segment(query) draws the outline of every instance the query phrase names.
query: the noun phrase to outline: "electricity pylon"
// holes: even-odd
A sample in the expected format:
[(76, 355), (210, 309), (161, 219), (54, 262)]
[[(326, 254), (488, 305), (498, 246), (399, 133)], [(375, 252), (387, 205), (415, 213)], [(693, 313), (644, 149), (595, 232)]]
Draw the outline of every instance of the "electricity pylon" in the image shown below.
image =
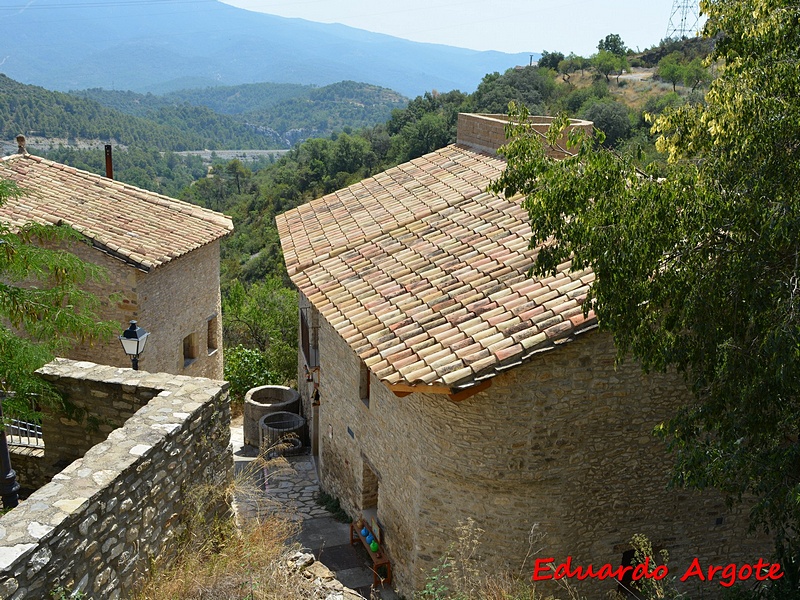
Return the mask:
[(673, 4), (669, 24), (667, 29), (666, 38), (678, 39), (682, 39), (686, 37), (692, 37), (697, 34), (700, 17), (698, 4), (696, 0), (673, 0)]

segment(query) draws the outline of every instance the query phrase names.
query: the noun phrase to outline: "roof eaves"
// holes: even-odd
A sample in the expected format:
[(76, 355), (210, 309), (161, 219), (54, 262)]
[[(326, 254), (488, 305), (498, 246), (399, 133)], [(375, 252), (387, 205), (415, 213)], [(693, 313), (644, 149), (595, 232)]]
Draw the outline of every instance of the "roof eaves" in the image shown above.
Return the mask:
[(461, 379), (450, 386), (454, 393), (462, 391), (484, 381), (492, 379), (504, 371), (520, 366), (532, 360), (537, 355), (552, 351), (565, 344), (575, 341), (577, 337), (594, 330), (598, 329), (599, 325), (595, 319), (586, 321), (586, 326), (572, 332), (567, 336), (553, 340), (549, 340), (536, 346), (524, 353), (511, 358), (506, 362), (488, 368), (481, 372), (476, 373), (474, 377)]
[(133, 267), (148, 274), (157, 265), (151, 264), (145, 264), (145, 260), (140, 262), (121, 252), (113, 250), (96, 239), (89, 239), (93, 248), (106, 254), (113, 258), (120, 260), (129, 266)]

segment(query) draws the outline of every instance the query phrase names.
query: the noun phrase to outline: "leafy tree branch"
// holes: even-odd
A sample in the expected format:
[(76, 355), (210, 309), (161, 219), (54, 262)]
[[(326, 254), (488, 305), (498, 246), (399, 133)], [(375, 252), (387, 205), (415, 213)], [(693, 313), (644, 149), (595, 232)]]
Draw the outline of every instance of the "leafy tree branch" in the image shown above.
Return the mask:
[[(635, 157), (603, 148), (592, 137), (578, 133), (571, 137), (575, 155), (560, 161), (550, 159), (525, 122), (525, 113), (515, 114), (504, 151), (509, 167), (491, 189), (510, 195), (523, 194), (533, 229), (533, 244), (542, 245), (532, 271), (542, 276), (570, 259), (575, 270), (591, 267), (597, 277), (584, 309), (595, 309), (602, 328), (613, 332), (620, 360), (633, 355), (646, 371), (675, 368), (685, 376), (694, 398), (659, 429), (675, 456), (674, 483), (723, 491), (732, 502), (748, 499), (753, 526), (772, 533), (787, 577), (778, 584), (796, 592), (800, 581), (798, 529), (800, 525), (800, 299), (798, 292), (800, 244), (800, 51), (800, 6), (788, 0), (705, 0), (700, 7), (709, 16), (703, 34), (719, 40), (711, 59), (726, 64), (706, 95), (704, 103), (668, 108), (654, 120), (653, 133), (659, 135), (657, 146), (670, 160), (660, 173), (649, 167), (639, 174)], [(567, 122), (558, 120), (550, 139), (556, 139)]]
[[(99, 303), (98, 299), (80, 287), (87, 281), (103, 277), (103, 272), (95, 265), (83, 261), (63, 248), (69, 244), (84, 243), (82, 236), (67, 226), (48, 226), (31, 223), (15, 229), (0, 221), (0, 392), (11, 395), (4, 403), (7, 415), (30, 412), (28, 397), (34, 393), (42, 401), (56, 401), (57, 396), (54, 390), (33, 372), (57, 355), (75, 344), (92, 343), (99, 338), (109, 337), (119, 324), (99, 321), (95, 313)], [(24, 192), (11, 182), (0, 180), (0, 207), (9, 199), (21, 196)]]

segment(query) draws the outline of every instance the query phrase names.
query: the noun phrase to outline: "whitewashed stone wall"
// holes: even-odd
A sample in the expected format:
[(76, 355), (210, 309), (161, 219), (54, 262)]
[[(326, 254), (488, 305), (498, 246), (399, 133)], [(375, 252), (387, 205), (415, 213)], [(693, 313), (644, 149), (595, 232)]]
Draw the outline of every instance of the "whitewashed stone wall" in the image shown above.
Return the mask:
[[(589, 332), (495, 378), (491, 388), (457, 404), (442, 395), (413, 394), (399, 399), (373, 377), (369, 409), (359, 398), (359, 358), (323, 319), (320, 340), (320, 375), (321, 483), (325, 490), (338, 496), (352, 517), (362, 511), (364, 460), (372, 466), (379, 480), (378, 513), (400, 591), (408, 596), (420, 587), (455, 539), (455, 528), (469, 516), (485, 531), (480, 548), (489, 572), (507, 568), (533, 572), (533, 559), (528, 557), (530, 529), (537, 523), (546, 536), (542, 551), (560, 561), (570, 555), (576, 564), (619, 564), (633, 534), (645, 533), (656, 547), (669, 550), (676, 573), (697, 555), (704, 563), (725, 564), (731, 560), (753, 560), (769, 554), (770, 544), (747, 537), (741, 516), (730, 514), (719, 496), (666, 489), (671, 462), (662, 442), (652, 436), (654, 426), (670, 416), (677, 405), (689, 398), (681, 378), (670, 375), (643, 376), (638, 366), (630, 362), (615, 368), (612, 339), (603, 333)], [(588, 597), (602, 597), (615, 582), (586, 582)], [(701, 584), (706, 598), (722, 591), (718, 585)]]
[[(56, 585), (96, 598), (111, 599), (124, 597), (149, 569), (153, 558), (169, 563), (183, 529), (181, 517), (191, 494), (204, 485), (225, 490), (232, 478), (233, 463), (230, 451), (230, 414), (226, 382), (161, 373), (157, 374), (59, 359), (42, 368), (41, 374), (63, 390), (72, 401), (94, 399), (98, 406), (114, 403), (113, 395), (151, 398), (118, 428), (114, 430), (13, 510), (0, 518), (0, 597), (15, 599), (45, 599)], [(228, 515), (226, 502), (209, 503), (207, 517)]]

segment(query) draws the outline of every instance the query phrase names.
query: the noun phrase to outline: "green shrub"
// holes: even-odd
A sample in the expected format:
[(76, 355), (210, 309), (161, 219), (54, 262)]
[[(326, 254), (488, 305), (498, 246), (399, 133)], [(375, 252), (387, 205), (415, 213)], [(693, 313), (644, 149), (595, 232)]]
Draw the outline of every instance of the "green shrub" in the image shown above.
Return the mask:
[(350, 517), (341, 506), (338, 498), (320, 490), (317, 493), (314, 500), (321, 506), (331, 513), (334, 519), (340, 522), (349, 523), (353, 520)]
[(243, 402), (246, 392), (251, 388), (263, 385), (279, 385), (283, 383), (282, 377), (275, 372), (272, 362), (268, 353), (238, 345), (232, 348), (226, 348), (224, 358), (224, 378), (230, 382), (230, 395), (233, 402)]

